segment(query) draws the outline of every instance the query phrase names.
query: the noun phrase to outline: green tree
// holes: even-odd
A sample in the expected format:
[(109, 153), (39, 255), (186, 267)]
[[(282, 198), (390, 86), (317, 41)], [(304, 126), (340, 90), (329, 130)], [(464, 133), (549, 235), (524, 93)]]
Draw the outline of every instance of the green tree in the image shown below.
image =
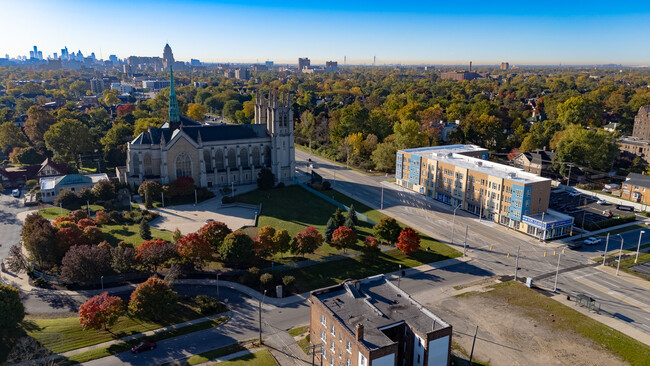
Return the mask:
[[(607, 172), (611, 169), (612, 165), (618, 154), (618, 147), (614, 135), (603, 130), (588, 130), (579, 125), (571, 125), (564, 131), (556, 133), (561, 135), (557, 142), (557, 147), (554, 161), (559, 162), (568, 162), (580, 166), (584, 166), (590, 169)], [(560, 164), (560, 173), (566, 176), (568, 172), (567, 164)]]
[(43, 141), (44, 135), (56, 121), (54, 117), (46, 110), (39, 106), (31, 106), (27, 112), (28, 118), (24, 126), (24, 130), (31, 143), (35, 145), (42, 145), (44, 140)]
[(395, 135), (395, 142), (397, 149), (405, 149), (426, 146), (428, 142), (428, 137), (420, 131), (420, 125), (417, 121), (411, 120), (406, 120), (400, 123), (396, 123), (393, 127)]
[(10, 159), (13, 163), (30, 165), (42, 163), (46, 157), (39, 153), (35, 148), (31, 147), (26, 148), (14, 148), (14, 151), (9, 155)]
[(600, 126), (602, 121), (601, 108), (594, 102), (582, 96), (575, 96), (577, 97), (572, 97), (557, 106), (558, 119), (564, 123), (566, 127), (571, 124), (578, 124), (584, 126)]
[(187, 117), (195, 121), (202, 122), (205, 120), (205, 116), (207, 112), (207, 107), (204, 106), (200, 104), (194, 103), (189, 103), (188, 106), (187, 113)]
[(270, 169), (266, 168), (262, 168), (258, 174), (257, 184), (259, 189), (263, 190), (267, 190), (273, 188), (275, 183), (275, 179), (274, 175)]
[(162, 190), (162, 185), (155, 181), (144, 181), (138, 189), (138, 194), (144, 199), (144, 203), (146, 208), (152, 208), (154, 200), (161, 196)]
[(375, 168), (380, 171), (391, 172), (395, 170), (396, 159), (396, 155), (397, 149), (394, 142), (390, 141), (387, 142), (379, 143), (376, 149), (372, 152), (371, 159), (375, 165)]
[(336, 227), (337, 228), (343, 225), (345, 221), (345, 217), (343, 213), (343, 210), (339, 207), (337, 207), (331, 218), (332, 218)]
[(315, 122), (315, 118), (312, 112), (305, 110), (301, 115), (299, 128), (300, 134), (309, 140), (309, 148), (311, 149), (312, 144), (312, 140), (314, 136)]
[(378, 224), (373, 227), (373, 230), (375, 237), (392, 244), (396, 243), (402, 230), (398, 222), (394, 218), (390, 217), (383, 217)]
[(142, 239), (146, 240), (150, 240), (152, 237), (149, 223), (143, 218), (140, 223), (139, 226), (139, 234)]
[(150, 117), (152, 118), (146, 117), (148, 118), (140, 118), (136, 119), (133, 129), (133, 137), (137, 137), (143, 132), (147, 131), (150, 128), (157, 128), (161, 126), (164, 122), (162, 118)]
[(74, 94), (77, 98), (79, 98), (84, 95), (89, 88), (88, 89), (88, 84), (87, 82), (78, 80), (71, 83), (69, 87), (70, 92)]
[(369, 111), (360, 104), (358, 103), (354, 103), (341, 108), (338, 114), (334, 114), (334, 124), (330, 129), (330, 137), (333, 142), (337, 143), (347, 136), (355, 133), (368, 131), (367, 129), (369, 118)]
[(59, 157), (65, 161), (76, 161), (79, 154), (87, 152), (91, 149), (91, 142), (89, 130), (87, 126), (77, 120), (66, 118), (50, 127), (48, 131), (44, 134), (44, 139), (47, 147), (55, 152), (55, 156)]
[(223, 117), (228, 121), (232, 123), (233, 123), (237, 122), (236, 113), (238, 111), (242, 110), (243, 106), (242, 103), (236, 100), (230, 100), (226, 102), (225, 101), (223, 108)]
[(238, 265), (248, 262), (254, 257), (254, 249), (255, 245), (252, 238), (242, 230), (238, 230), (229, 234), (225, 238), (223, 243), (219, 248), (219, 253), (222, 260), (227, 264)]
[(93, 194), (96, 200), (101, 201), (110, 201), (116, 197), (114, 184), (107, 180), (101, 180), (95, 184), (92, 189)]
[(4, 333), (6, 334), (17, 327), (23, 319), (25, 315), (24, 307), (21, 300), (19, 290), (10, 286), (0, 284), (0, 312), (2, 315), (0, 318), (0, 333)]
[(103, 102), (105, 105), (110, 107), (116, 105), (120, 103), (120, 100), (117, 95), (117, 91), (115, 90), (114, 90), (107, 89), (103, 91)]
[(4, 154), (8, 154), (16, 147), (27, 147), (27, 138), (23, 133), (21, 129), (12, 122), (5, 122), (0, 125), (0, 149)]
[(100, 142), (103, 147), (104, 158), (109, 164), (116, 165), (123, 165), (126, 163), (127, 143), (133, 139), (133, 127), (125, 123), (117, 123), (112, 126), (105, 136), (100, 139)]
[(291, 248), (291, 237), (286, 229), (279, 229), (281, 230), (276, 230), (275, 234), (273, 238), (273, 244), (272, 253), (274, 254), (279, 253), (283, 253), (288, 252)]
[(157, 321), (163, 319), (173, 313), (177, 306), (178, 300), (178, 294), (172, 290), (165, 281), (151, 276), (147, 281), (137, 286), (131, 295), (128, 308), (132, 314), (139, 318)]
[(327, 223), (325, 230), (325, 238), (328, 243), (332, 240), (332, 236), (334, 232), (338, 227), (335, 223), (333, 217), (330, 217)]
[(346, 220), (348, 219), (352, 221), (355, 225), (358, 223), (358, 219), (356, 210), (355, 209), (354, 204), (351, 204), (348, 211), (346, 216)]

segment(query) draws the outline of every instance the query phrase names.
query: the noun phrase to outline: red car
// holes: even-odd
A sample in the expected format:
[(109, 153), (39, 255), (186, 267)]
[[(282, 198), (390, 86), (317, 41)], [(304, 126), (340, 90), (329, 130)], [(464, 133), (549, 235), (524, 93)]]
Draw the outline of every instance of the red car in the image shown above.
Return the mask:
[(135, 354), (136, 354), (140, 352), (156, 349), (157, 346), (156, 342), (146, 341), (144, 341), (139, 344), (131, 348), (131, 352)]

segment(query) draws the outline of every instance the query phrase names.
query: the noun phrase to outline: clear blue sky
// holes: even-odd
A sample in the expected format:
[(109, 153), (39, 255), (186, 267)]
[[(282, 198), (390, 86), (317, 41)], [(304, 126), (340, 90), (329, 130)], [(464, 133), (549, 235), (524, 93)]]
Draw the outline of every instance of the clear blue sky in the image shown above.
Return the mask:
[(374, 55), (379, 63), (410, 63), (463, 64), (471, 60), (476, 64), (495, 64), (506, 60), (513, 64), (591, 64), (618, 63), (636, 65), (650, 65), (650, 8), (647, 1), (585, 1), (581, 0), (513, 1), (396, 1), (338, 0), (230, 1), (188, 0), (184, 1), (96, 0), (0, 0), (3, 16), (0, 32), (0, 55), (26, 55), (34, 44), (48, 56), (66, 46), (70, 51), (95, 52), (96, 56), (114, 54), (121, 58), (132, 55), (161, 56), (165, 42), (169, 42), (177, 60), (188, 60), (192, 58), (213, 62), (249, 62), (273, 60), (277, 63), (296, 63), (298, 57), (310, 57), (313, 64), (335, 59), (342, 63), (345, 55), (349, 63), (371, 63)]

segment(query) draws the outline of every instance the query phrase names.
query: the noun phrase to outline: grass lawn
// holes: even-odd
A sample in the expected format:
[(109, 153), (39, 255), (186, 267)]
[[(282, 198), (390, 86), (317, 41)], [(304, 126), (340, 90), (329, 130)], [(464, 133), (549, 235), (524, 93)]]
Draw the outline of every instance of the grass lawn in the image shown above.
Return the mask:
[(300, 339), (297, 343), (303, 351), (305, 354), (309, 354), (309, 353), (311, 349), (310, 339), (310, 335), (309, 334), (304, 338)]
[(553, 316), (555, 320), (550, 325), (557, 329), (571, 331), (590, 339), (632, 365), (646, 365), (650, 354), (650, 347), (579, 312), (520, 284), (511, 281), (491, 286), (495, 289), (475, 296), (492, 296), (506, 299), (509, 305), (521, 307), (528, 316), (540, 322), (547, 323), (549, 318)]
[[(636, 276), (650, 281), (650, 276), (635, 271), (630, 267), (636, 264), (650, 261), (650, 253), (640, 252), (638, 258), (638, 263), (635, 263), (635, 255), (636, 251), (623, 251), (632, 254), (622, 258), (620, 264), (620, 270), (621, 270)], [(616, 269), (618, 262), (615, 261), (618, 259), (618, 252), (608, 256), (607, 265)], [(602, 262), (602, 257), (600, 257), (600, 261)]]
[[(99, 358), (108, 356), (127, 351), (142, 341), (142, 338), (130, 341), (117, 343), (110, 346), (80, 353), (69, 357), (62, 364), (73, 364), (85, 362)], [(158, 342), (167, 339), (176, 337), (212, 328), (225, 322), (229, 318), (224, 316), (213, 320), (206, 321), (180, 328), (170, 330), (145, 337), (148, 340)]]
[(263, 350), (254, 353), (237, 358), (232, 360), (219, 363), (222, 366), (277, 366), (277, 363), (268, 350)]
[(641, 224), (634, 224), (636, 225), (632, 225), (617, 229), (597, 234), (597, 235), (602, 236), (606, 236), (607, 232), (608, 234), (613, 235), (621, 233), (640, 229), (644, 229), (648, 228), (648, 226)]
[(302, 327), (298, 327), (290, 329), (288, 332), (290, 336), (295, 337), (299, 335), (303, 334), (307, 332), (309, 328), (309, 326), (300, 326)]
[[(101, 225), (101, 229), (105, 233), (106, 239), (109, 243), (115, 245), (121, 241), (124, 241), (132, 244), (137, 247), (145, 240), (139, 235), (139, 224), (132, 224), (130, 225)], [(151, 228), (151, 234), (154, 239), (162, 239), (168, 241), (172, 241), (173, 232)]]
[[(51, 207), (49, 208), (41, 209), (37, 212), (47, 219), (54, 219), (62, 215), (60, 214), (66, 215), (71, 211), (64, 208), (62, 209), (59, 207)], [(104, 206), (94, 205), (90, 205), (91, 214), (93, 215), (100, 210), (104, 210)], [(83, 204), (79, 209), (87, 210), (87, 206)]]
[(239, 343), (234, 343), (236, 344), (201, 353), (200, 354), (191, 356), (187, 361), (187, 364), (194, 365), (206, 362), (214, 359), (245, 350), (246, 348)]
[(110, 332), (101, 330), (83, 330), (80, 326), (78, 317), (51, 319), (24, 319), (23, 327), (29, 336), (33, 337), (54, 353), (60, 353), (104, 342), (182, 322), (203, 317), (191, 299), (180, 302), (177, 310), (161, 322), (149, 322), (126, 316), (121, 317), (115, 325), (111, 327)]

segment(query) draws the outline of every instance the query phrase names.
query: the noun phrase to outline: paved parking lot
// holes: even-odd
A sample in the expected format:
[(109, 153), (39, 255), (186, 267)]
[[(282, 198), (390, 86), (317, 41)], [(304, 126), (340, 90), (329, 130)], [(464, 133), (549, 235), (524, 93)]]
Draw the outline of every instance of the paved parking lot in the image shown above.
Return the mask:
[(564, 191), (560, 192), (552, 192), (550, 197), (549, 206), (556, 211), (563, 212), (574, 217), (576, 227), (580, 227), (584, 218), (585, 225), (588, 223), (596, 224), (609, 218), (607, 211), (611, 212), (612, 217), (621, 216), (628, 216), (634, 213), (616, 209), (616, 205), (611, 203), (601, 204), (597, 203), (598, 199), (596, 197), (584, 194), (577, 196), (572, 196), (567, 192)]

